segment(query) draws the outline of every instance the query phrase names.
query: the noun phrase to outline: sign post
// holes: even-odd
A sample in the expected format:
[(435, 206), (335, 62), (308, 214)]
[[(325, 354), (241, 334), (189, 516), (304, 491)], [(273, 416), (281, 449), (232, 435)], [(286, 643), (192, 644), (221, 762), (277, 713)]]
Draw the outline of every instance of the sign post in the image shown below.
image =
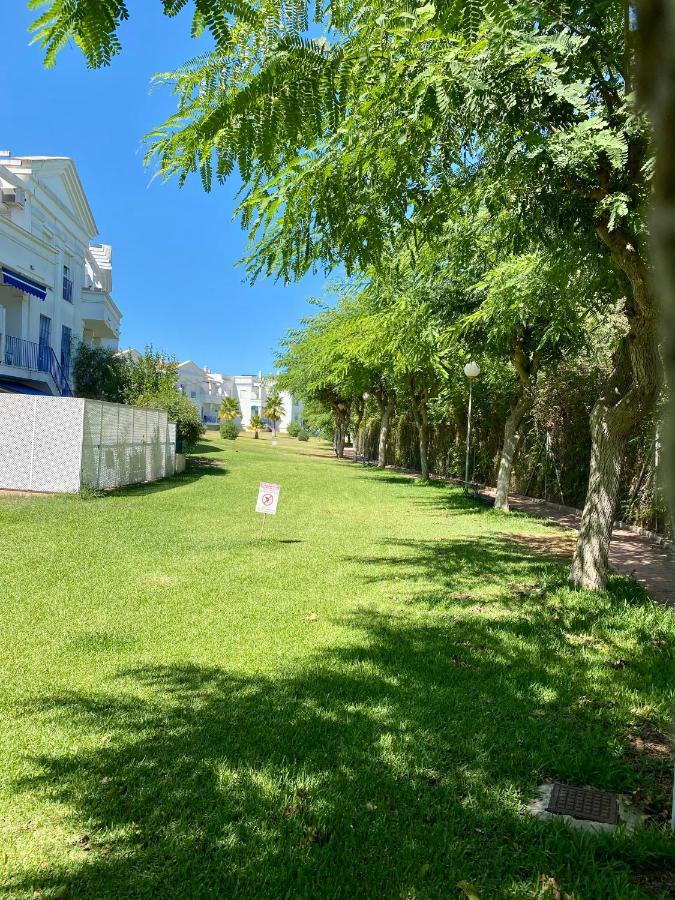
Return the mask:
[(280, 490), (280, 485), (271, 483), (260, 482), (258, 496), (255, 511), (264, 515), (259, 537), (262, 537), (267, 516), (272, 515), (276, 515), (278, 505)]

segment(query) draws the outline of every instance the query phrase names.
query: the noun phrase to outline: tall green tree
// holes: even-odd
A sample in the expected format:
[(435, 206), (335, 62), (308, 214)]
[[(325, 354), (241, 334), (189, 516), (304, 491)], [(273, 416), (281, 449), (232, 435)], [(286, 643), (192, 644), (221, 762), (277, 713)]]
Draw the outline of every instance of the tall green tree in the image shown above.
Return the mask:
[(338, 307), (324, 309), (313, 317), (303, 322), (303, 327), (292, 330), (282, 342), (282, 347), (277, 363), (280, 369), (278, 388), (289, 390), (293, 395), (307, 402), (318, 403), (331, 412), (334, 425), (334, 447), (337, 458), (343, 458), (346, 439), (353, 407), (366, 393), (370, 383), (369, 373), (362, 364), (356, 351), (358, 340), (358, 319), (346, 311)]
[(126, 367), (124, 359), (110, 349), (102, 347), (91, 347), (80, 341), (75, 348), (73, 367), (73, 373), (75, 392), (76, 396), (91, 399), (113, 402), (124, 402), (125, 397)]
[[(505, 255), (488, 268), (472, 289), (479, 301), (475, 309), (460, 320), (458, 328), (479, 341), (484, 352), (509, 360), (516, 377), (512, 403), (505, 422), (495, 496), (495, 508), (509, 511), (508, 497), (514, 460), (524, 424), (534, 407), (538, 379), (542, 371), (551, 372), (572, 354), (579, 351), (587, 339), (591, 311), (609, 305), (604, 283), (608, 277), (601, 254), (591, 254), (582, 262), (561, 252), (554, 255), (535, 247), (526, 252)], [(482, 241), (481, 250), (488, 249)]]
[(159, 351), (155, 350), (151, 345), (147, 345), (139, 359), (135, 360), (128, 356), (124, 357), (123, 392), (124, 402), (134, 404), (139, 397), (151, 394), (160, 394), (164, 395), (173, 392), (177, 392), (178, 366), (176, 360)]

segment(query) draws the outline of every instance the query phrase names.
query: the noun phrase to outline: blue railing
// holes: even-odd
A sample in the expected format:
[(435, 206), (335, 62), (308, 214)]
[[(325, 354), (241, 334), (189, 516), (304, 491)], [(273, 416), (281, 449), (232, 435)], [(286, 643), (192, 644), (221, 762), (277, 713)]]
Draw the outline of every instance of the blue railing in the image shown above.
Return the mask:
[(52, 348), (47, 345), (42, 345), (5, 334), (5, 341), (4, 354), (2, 362), (9, 366), (34, 370), (49, 374), (55, 383), (61, 396), (73, 396), (67, 377)]

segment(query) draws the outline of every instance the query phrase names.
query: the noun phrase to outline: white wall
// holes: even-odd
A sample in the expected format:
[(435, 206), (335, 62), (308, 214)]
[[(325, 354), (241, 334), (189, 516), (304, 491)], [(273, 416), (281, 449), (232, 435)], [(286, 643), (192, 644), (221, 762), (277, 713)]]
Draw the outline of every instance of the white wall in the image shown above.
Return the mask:
[(105, 489), (139, 482), (152, 481), (175, 472), (176, 424), (169, 423), (166, 411), (75, 398), (30, 396), (15, 394), (0, 394), (0, 489), (51, 493), (76, 492), (84, 485)]
[(54, 397), (33, 397), (3, 393), (0, 397), (0, 488), (21, 491), (52, 492), (77, 492), (80, 488), (80, 478), (82, 447), (82, 432), (85, 401), (81, 399)]

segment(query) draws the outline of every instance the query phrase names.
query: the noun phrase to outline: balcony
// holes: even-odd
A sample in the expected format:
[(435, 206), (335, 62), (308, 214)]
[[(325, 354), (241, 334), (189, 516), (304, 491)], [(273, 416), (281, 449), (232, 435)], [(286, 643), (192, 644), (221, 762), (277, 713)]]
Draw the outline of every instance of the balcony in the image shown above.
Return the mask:
[(121, 318), (121, 313), (108, 293), (90, 288), (82, 291), (82, 317), (85, 328), (91, 331), (94, 337), (106, 340), (115, 340), (119, 337)]
[(0, 365), (16, 369), (26, 370), (26, 379), (31, 380), (31, 373), (41, 373), (51, 379), (59, 395), (68, 397), (73, 396), (67, 376), (59, 362), (54, 351), (50, 346), (42, 345), (9, 335), (0, 335)]

